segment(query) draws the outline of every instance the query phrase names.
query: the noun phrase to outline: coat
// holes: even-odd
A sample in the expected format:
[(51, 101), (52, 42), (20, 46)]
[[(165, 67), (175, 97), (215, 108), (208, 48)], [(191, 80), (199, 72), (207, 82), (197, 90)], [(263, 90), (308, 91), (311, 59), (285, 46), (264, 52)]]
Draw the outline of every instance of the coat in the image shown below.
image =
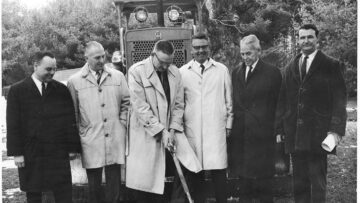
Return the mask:
[(260, 58), (253, 72), (245, 81), (246, 64), (241, 64), (235, 68), (232, 74), (234, 115), (233, 129), (230, 138), (230, 153), (229, 164), (230, 174), (236, 177), (257, 178), (270, 177), (274, 175), (275, 171), (275, 137), (274, 130), (276, 107), (282, 79), (280, 70), (266, 63), (264, 63)]
[(8, 97), (6, 117), (7, 125), (7, 156), (24, 156), (25, 163), (25, 167), (19, 169), (20, 189), (24, 191), (38, 192), (63, 187), (71, 187), (71, 174), (69, 156), (69, 152), (80, 152), (80, 141), (77, 133), (73, 105), (70, 94), (64, 85), (54, 80), (48, 83), (46, 94), (42, 96), (36, 86), (32, 78), (29, 77), (11, 86)]
[[(318, 51), (312, 62), (308, 72), (303, 81), (300, 80), (299, 71), (299, 60), (302, 55), (297, 55), (286, 68), (284, 74), (279, 107), (281, 107), (277, 123), (277, 133), (285, 135), (285, 151), (289, 153), (300, 151), (307, 151), (315, 153), (329, 153), (321, 148), (321, 143), (326, 137), (328, 132), (336, 133), (340, 136), (344, 136), (346, 124), (346, 88), (342, 71), (342, 66), (340, 62), (326, 55), (322, 52)], [(335, 148), (332, 152), (335, 153)]]
[(125, 164), (125, 146), (127, 114), (130, 103), (128, 87), (124, 76), (121, 72), (109, 67), (105, 66), (100, 83), (98, 85), (95, 78), (91, 73), (87, 63), (80, 71), (71, 76), (67, 84), (73, 99), (82, 147), (82, 163), (84, 168), (97, 168), (113, 164)]
[(180, 74), (176, 66), (171, 65), (168, 70), (168, 78), (170, 90), (170, 105), (168, 106), (167, 100), (162, 85), (149, 57), (146, 59), (133, 65), (129, 70), (128, 80), (131, 98), (131, 105), (132, 111), (130, 117), (129, 140), (129, 155), (127, 156), (126, 171), (126, 186), (133, 189), (152, 193), (163, 194), (164, 190), (165, 172), (166, 167), (165, 158), (165, 148), (161, 141), (157, 141), (154, 137), (164, 129), (174, 129), (179, 132), (176, 136), (178, 141), (177, 149), (176, 153), (182, 164), (189, 169), (196, 172), (200, 170), (200, 165), (196, 159), (195, 155), (183, 134), (183, 116), (184, 107), (183, 96), (183, 88)]
[(180, 70), (184, 87), (185, 101), (184, 123), (185, 129), (185, 133), (199, 160), (204, 170), (220, 169), (224, 169), (228, 166), (227, 159), (227, 152), (226, 129), (231, 129), (233, 117), (232, 110), (232, 90), (230, 76), (227, 67), (211, 59), (209, 61), (209, 67), (205, 67), (203, 76), (192, 68), (194, 61), (193, 60), (181, 67)]

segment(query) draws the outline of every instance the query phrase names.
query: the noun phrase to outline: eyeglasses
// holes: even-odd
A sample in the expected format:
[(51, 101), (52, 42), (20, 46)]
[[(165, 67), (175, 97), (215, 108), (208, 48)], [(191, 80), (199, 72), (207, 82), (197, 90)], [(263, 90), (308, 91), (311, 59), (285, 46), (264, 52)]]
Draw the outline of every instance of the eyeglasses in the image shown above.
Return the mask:
[(208, 45), (205, 45), (201, 46), (192, 46), (195, 50), (206, 49), (210, 46)]
[(153, 55), (155, 55), (158, 61), (161, 66), (169, 67), (172, 63), (173, 62), (167, 62), (160, 60), (156, 53)]

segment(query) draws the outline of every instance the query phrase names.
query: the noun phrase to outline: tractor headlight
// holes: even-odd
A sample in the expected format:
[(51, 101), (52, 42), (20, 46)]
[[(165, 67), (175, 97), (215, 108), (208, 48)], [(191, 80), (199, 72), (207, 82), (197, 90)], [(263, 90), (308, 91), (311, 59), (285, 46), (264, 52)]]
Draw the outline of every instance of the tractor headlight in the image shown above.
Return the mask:
[(175, 22), (180, 18), (180, 14), (182, 11), (180, 7), (173, 5), (169, 7), (168, 7), (166, 11), (167, 11), (168, 17), (171, 22)]
[(146, 21), (148, 17), (148, 12), (146, 8), (144, 7), (136, 7), (134, 11), (136, 20), (139, 22), (141, 22), (141, 23)]

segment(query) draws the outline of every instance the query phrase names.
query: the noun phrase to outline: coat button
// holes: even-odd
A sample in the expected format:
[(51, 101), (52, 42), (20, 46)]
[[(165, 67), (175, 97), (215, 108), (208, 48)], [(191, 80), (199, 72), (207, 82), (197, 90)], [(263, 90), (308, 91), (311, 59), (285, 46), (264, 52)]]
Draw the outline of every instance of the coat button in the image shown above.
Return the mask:
[(304, 108), (304, 104), (303, 103), (299, 103), (298, 106), (300, 109)]
[(102, 121), (107, 122), (107, 119), (106, 118)]
[(109, 135), (110, 134), (105, 134), (105, 137), (108, 137)]
[(99, 92), (102, 92), (102, 89), (98, 89)]
[(298, 119), (297, 122), (298, 125), (302, 125), (304, 123), (303, 120), (304, 119)]
[(101, 104), (101, 107), (104, 107), (105, 105), (106, 104)]

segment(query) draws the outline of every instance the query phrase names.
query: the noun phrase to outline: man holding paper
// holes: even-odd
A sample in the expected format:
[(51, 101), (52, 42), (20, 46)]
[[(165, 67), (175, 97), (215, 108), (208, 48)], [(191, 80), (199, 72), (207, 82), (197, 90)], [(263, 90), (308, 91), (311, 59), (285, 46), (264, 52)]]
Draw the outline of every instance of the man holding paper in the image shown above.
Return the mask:
[(319, 32), (314, 24), (305, 24), (299, 28), (298, 42), (302, 52), (294, 58), (285, 70), (283, 80), (280, 96), (279, 111), (277, 123), (278, 141), (280, 141), (281, 135), (284, 135), (286, 152), (291, 154), (293, 163), (293, 177), (295, 202), (309, 202), (318, 203), (325, 202), (326, 196), (327, 154), (331, 153), (335, 154), (335, 148), (345, 133), (346, 119), (346, 88), (342, 71), (342, 67), (340, 62), (326, 55), (321, 51), (317, 49), (318, 37)]

